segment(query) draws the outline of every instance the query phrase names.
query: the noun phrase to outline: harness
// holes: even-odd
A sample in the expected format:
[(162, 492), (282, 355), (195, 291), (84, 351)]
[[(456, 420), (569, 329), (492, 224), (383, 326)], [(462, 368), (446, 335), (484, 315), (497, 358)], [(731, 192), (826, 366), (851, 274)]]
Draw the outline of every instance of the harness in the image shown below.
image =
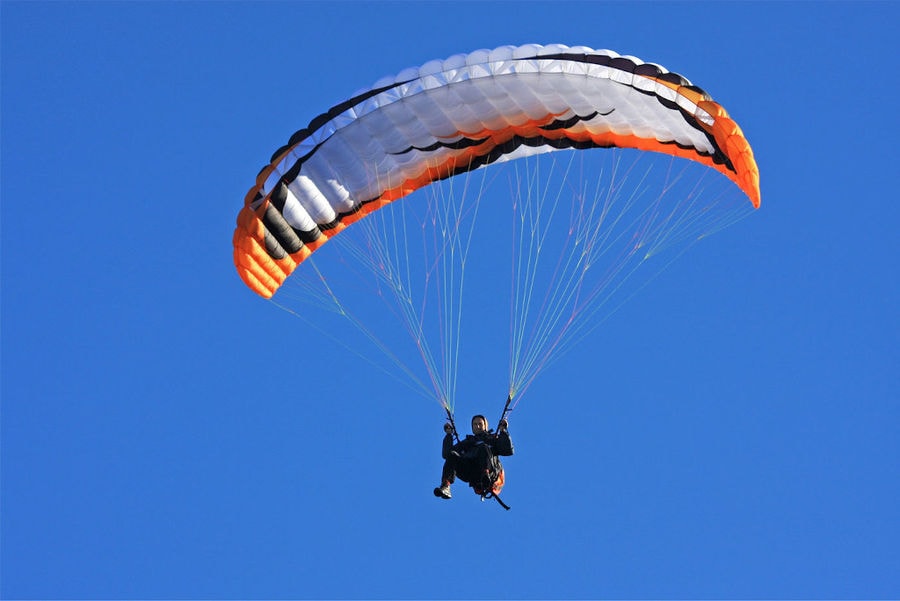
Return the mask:
[[(498, 493), (505, 482), (505, 475), (502, 466), (497, 477), (493, 482), (490, 482), (487, 474), (484, 475), (478, 485), (471, 483), (469, 484), (480, 497), (483, 502), (486, 499), (495, 499), (506, 511), (511, 508), (503, 502)], [(484, 485), (487, 481), (487, 486)]]
[[(488, 454), (487, 461), (488, 465), (480, 476), (468, 484), (483, 501), (487, 499), (495, 499), (506, 511), (511, 509), (498, 495), (505, 482), (504, 470), (497, 459), (498, 470), (496, 474), (492, 476), (491, 471), (494, 464), (495, 456), (488, 446), (484, 446)], [(445, 407), (448, 421), (451, 426), (454, 439), (456, 443), (460, 442), (453, 415), (449, 408)], [(506, 401), (498, 424), (506, 418), (510, 411), (512, 397), (511, 393)]]

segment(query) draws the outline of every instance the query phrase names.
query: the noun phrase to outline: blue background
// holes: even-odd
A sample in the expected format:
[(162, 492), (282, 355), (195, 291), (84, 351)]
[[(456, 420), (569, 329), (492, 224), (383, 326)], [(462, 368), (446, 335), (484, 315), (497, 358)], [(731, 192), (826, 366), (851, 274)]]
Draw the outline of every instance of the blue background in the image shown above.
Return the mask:
[[(0, 597), (20, 598), (900, 598), (900, 359), (897, 170), (897, 3), (65, 3), (2, 2), (2, 488), (0, 492)], [(245, 193), (271, 152), (318, 113), (386, 74), (461, 52), (529, 42), (579, 44), (636, 55), (688, 76), (727, 108), (754, 146), (762, 177), (763, 208), (735, 226), (693, 248), (564, 360), (542, 374), (511, 419), (517, 455), (507, 461), (509, 513), (458, 488), (451, 503), (431, 495), (440, 467), (441, 410), (330, 343), (313, 340), (301, 322), (250, 292), (235, 275), (230, 237)], [(466, 397), (458, 400), (459, 414), (500, 412), (498, 393), (463, 375)]]

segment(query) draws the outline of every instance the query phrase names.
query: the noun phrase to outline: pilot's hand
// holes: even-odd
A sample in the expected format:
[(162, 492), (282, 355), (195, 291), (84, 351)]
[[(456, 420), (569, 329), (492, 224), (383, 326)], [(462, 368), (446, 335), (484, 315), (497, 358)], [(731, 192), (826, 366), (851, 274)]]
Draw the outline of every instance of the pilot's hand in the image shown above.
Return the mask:
[(506, 419), (501, 419), (498, 425), (498, 429), (502, 432), (506, 432), (508, 428), (508, 423)]
[(446, 434), (451, 434), (453, 431), (453, 427), (451, 423), (448, 422), (444, 424), (443, 429)]

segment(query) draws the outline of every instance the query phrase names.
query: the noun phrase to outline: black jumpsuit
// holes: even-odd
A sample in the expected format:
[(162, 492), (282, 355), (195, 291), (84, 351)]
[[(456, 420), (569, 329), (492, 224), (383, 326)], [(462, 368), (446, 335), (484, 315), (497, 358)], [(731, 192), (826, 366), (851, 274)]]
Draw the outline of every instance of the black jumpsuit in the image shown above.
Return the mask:
[(465, 439), (454, 445), (452, 433), (445, 434), (442, 445), (442, 456), (445, 460), (442, 472), (442, 483), (453, 483), (456, 477), (465, 482), (473, 482), (485, 471), (487, 459), (483, 447), (488, 446), (493, 456), (511, 456), (514, 452), (512, 441), (507, 431), (494, 432), (489, 431), (474, 435), (467, 435)]

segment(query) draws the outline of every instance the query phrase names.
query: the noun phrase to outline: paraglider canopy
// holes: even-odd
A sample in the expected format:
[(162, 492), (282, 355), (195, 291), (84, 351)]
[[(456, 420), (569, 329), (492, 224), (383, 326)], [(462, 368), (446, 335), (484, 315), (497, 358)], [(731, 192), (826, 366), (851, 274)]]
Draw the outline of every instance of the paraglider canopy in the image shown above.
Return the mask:
[(562, 149), (622, 147), (664, 153), (702, 163), (728, 176), (757, 207), (760, 199), (758, 170), (750, 147), (740, 128), (708, 94), (685, 78), (662, 67), (611, 51), (560, 45), (531, 45), (478, 51), (429, 62), (376, 82), (371, 88), (329, 109), (293, 135), (288, 144), (276, 151), (247, 194), (234, 237), (234, 261), (240, 276), (251, 289), (266, 298), (271, 297), (295, 268), (325, 242), (353, 222), (430, 183), (494, 163)]

